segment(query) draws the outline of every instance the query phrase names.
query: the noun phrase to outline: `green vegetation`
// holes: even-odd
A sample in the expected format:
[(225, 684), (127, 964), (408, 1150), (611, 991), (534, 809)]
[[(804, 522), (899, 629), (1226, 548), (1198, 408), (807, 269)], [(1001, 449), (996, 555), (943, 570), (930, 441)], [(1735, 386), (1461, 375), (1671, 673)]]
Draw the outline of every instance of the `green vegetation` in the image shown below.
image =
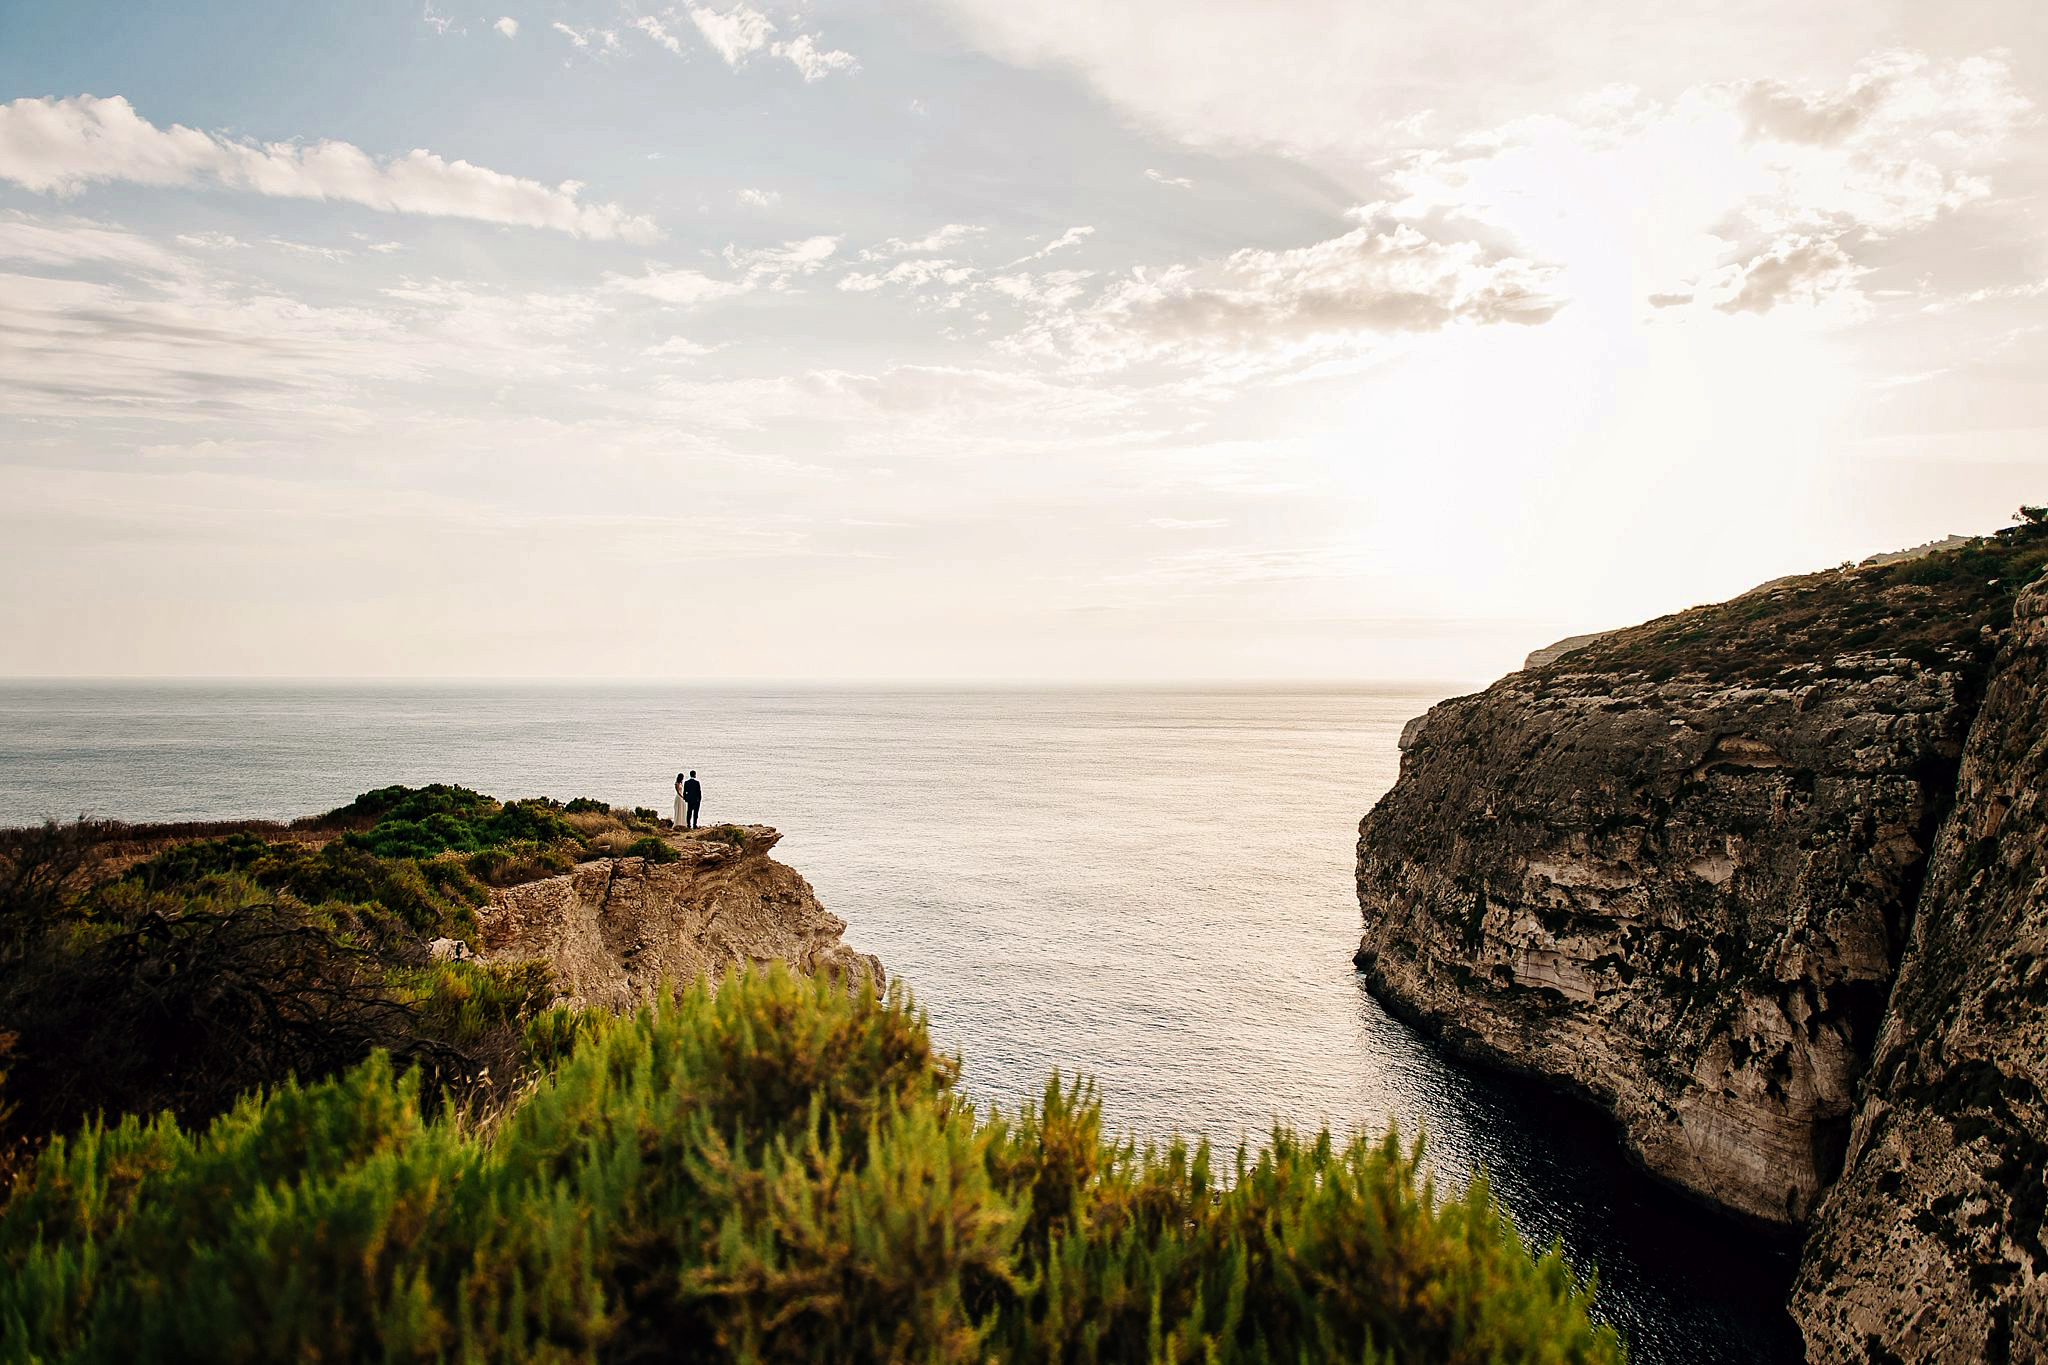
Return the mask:
[(1529, 1257), (1479, 1184), (1443, 1198), (1395, 1139), (1343, 1143), (1282, 1133), (1219, 1173), (1206, 1146), (1139, 1150), (1103, 1139), (1093, 1091), (1049, 1082), (1041, 1103), (1017, 1115), (980, 1114), (954, 1091), (955, 1065), (934, 1054), (922, 1021), (899, 991), (883, 1002), (777, 972), (729, 977), (715, 996), (702, 986), (630, 1018), (588, 1018), (574, 1028), (564, 1057), (491, 1121), (420, 1108), (418, 1082), (379, 1054), (340, 1077), (248, 1098), (203, 1131), (161, 1117), (93, 1125), (52, 1145), (0, 1215), (0, 1334), (13, 1358), (70, 1361), (202, 1359), (944, 1361), (1619, 1361), (1616, 1337), (1586, 1319), (1587, 1294), (1556, 1255)]
[(1698, 607), (1602, 637), (1546, 666), (1550, 675), (1626, 671), (1656, 682), (1686, 676), (1765, 683), (1801, 680), (1817, 667), (1829, 676), (1862, 677), (1894, 668), (1887, 660), (1959, 672), (1974, 687), (1987, 672), (1996, 636), (2010, 623), (2015, 596), (2048, 567), (2048, 511), (2022, 507), (2016, 525), (1957, 547), (1890, 564), (1845, 568), (1783, 580), (1723, 603)]
[[(1338, 1142), (1283, 1132), (1219, 1172), (1206, 1146), (1140, 1150), (1104, 1137), (1093, 1089), (1048, 1082), (1041, 1102), (1015, 1115), (977, 1112), (901, 989), (884, 999), (777, 971), (693, 986), (627, 1018), (560, 1008), (546, 964), (440, 960), (428, 940), (471, 937), (487, 892), (602, 851), (674, 859), (653, 823), (588, 800), (499, 802), (460, 787), (384, 788), (313, 821), (153, 830), (79, 822), (0, 834), (0, 1361), (536, 1360), (971, 1361), (1620, 1361), (1617, 1337), (1587, 1319), (1588, 1293), (1556, 1253), (1532, 1258), (1480, 1183), (1444, 1198), (1397, 1140)], [(744, 847), (745, 831), (720, 825), (703, 836)]]
[(543, 799), (503, 803), (463, 787), (382, 787), (327, 815), (285, 826), (254, 821), (210, 826), (135, 827), (89, 822), (0, 831), (0, 1068), (0, 1185), (48, 1138), (97, 1114), (169, 1110), (185, 1122), (205, 1122), (252, 1088), (332, 1075), (383, 1049), (465, 1105), (488, 1101), (492, 1078), (509, 1079), (526, 1060), (525, 1027), (556, 994), (544, 971), (432, 960), (425, 944), (442, 936), (476, 944), (476, 913), (493, 888), (552, 874), (590, 856), (653, 844), (673, 858), (652, 824), (584, 798), (565, 806)]

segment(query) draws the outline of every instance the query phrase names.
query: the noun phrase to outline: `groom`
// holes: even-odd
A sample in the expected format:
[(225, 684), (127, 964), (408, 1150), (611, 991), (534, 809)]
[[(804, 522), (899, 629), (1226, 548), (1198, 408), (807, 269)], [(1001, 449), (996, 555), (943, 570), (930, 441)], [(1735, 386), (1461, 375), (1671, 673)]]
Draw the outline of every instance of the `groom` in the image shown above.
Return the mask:
[(695, 770), (690, 770), (683, 786), (683, 794), (686, 811), (685, 829), (695, 830), (698, 826), (698, 814), (702, 796), (702, 788), (697, 778)]

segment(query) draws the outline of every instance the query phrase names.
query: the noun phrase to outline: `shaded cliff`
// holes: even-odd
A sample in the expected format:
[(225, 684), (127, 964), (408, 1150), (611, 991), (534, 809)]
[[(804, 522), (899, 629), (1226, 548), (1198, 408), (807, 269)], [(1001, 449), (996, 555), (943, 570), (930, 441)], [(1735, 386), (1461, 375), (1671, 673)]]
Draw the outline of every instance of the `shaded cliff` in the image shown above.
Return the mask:
[(1815, 1363), (1894, 1359), (1951, 1362), (2048, 1359), (2048, 1253), (2043, 1236), (2048, 1158), (2048, 793), (2048, 585), (2023, 595), (2004, 655), (1968, 740), (1952, 814), (1935, 849), (1908, 949), (1874, 1055), (1866, 1097), (1854, 1120), (1845, 1170), (1816, 1217), (1793, 1304)]
[(2048, 535), (2034, 526), (1915, 559), (1781, 580), (1736, 599), (1602, 635), (1470, 696), (1443, 702), (1405, 732), (1401, 780), (1361, 824), (1357, 881), (1365, 927), (1357, 960), (1376, 996), (1468, 1055), (1558, 1081), (1612, 1111), (1632, 1152), (1652, 1171), (1736, 1212), (1782, 1225), (1802, 1222), (1840, 1166), (1854, 1106), (1967, 734), (2017, 591), (2048, 554)]
[(878, 959), (855, 951), (840, 941), (846, 924), (823, 909), (807, 882), (794, 870), (766, 856), (782, 836), (770, 827), (752, 824), (663, 836), (677, 860), (669, 862), (630, 856), (588, 860), (561, 874), (494, 891), (477, 913), (478, 939), (485, 961), (543, 960), (571, 1003), (618, 1009), (633, 1005), (665, 980), (680, 984), (702, 977), (716, 978), (728, 967), (782, 961), (807, 974), (828, 973), (851, 981), (870, 980), (879, 991), (886, 979)]

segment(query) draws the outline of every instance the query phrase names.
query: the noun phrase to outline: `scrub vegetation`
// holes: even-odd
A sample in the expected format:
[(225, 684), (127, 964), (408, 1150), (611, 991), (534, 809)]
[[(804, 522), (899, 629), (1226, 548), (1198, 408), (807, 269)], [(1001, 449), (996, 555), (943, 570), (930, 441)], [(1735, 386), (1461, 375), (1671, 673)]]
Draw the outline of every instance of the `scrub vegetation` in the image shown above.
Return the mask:
[(1431, 1187), (1417, 1146), (1279, 1132), (1222, 1162), (1204, 1145), (1140, 1149), (1106, 1136), (1093, 1088), (1050, 1078), (1039, 1102), (1013, 1114), (976, 1109), (900, 986), (884, 998), (772, 969), (666, 991), (630, 1017), (560, 1008), (545, 964), (439, 960), (428, 940), (463, 937), (494, 879), (656, 835), (653, 824), (590, 802), (497, 802), (456, 787), (388, 788), (301, 825), (210, 828), (168, 842), (133, 828), (76, 824), (4, 832), (0, 855), (0, 1098), (11, 1154), (0, 1220), (0, 1359), (50, 1361), (486, 1360), (1619, 1362), (1622, 1348), (1558, 1254), (1531, 1256), (1479, 1181), (1450, 1195)]

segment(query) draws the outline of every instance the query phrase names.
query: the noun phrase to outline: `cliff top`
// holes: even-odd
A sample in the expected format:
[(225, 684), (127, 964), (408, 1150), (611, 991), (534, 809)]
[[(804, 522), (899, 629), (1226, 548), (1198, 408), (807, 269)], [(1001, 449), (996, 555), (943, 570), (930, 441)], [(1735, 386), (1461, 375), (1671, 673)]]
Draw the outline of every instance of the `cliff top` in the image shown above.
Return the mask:
[(1691, 676), (1710, 677), (1719, 682), (1789, 683), (1827, 676), (1863, 676), (1893, 660), (1908, 660), (1926, 667), (1978, 673), (1988, 665), (1996, 635), (2011, 622), (2014, 597), (2048, 565), (2048, 524), (2031, 519), (1992, 535), (1955, 542), (1903, 561), (1882, 555), (1858, 565), (1772, 581), (1728, 601), (1693, 608), (1590, 638), (1582, 645), (1567, 641), (1532, 655), (1528, 671), (1547, 681), (1583, 674), (1631, 673), (1653, 682)]

